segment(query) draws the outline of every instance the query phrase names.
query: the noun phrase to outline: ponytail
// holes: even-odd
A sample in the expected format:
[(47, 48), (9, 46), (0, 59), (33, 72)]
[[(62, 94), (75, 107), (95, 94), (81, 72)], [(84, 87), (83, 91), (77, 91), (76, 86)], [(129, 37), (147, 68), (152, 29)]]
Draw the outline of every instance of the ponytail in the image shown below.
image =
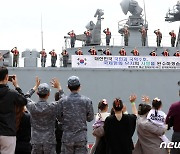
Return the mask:
[(160, 99), (156, 97), (157, 98), (154, 98), (152, 102), (152, 106), (155, 110), (155, 117), (157, 117), (159, 108), (161, 107), (162, 103)]
[(115, 98), (115, 99), (113, 103), (113, 107), (115, 111), (121, 111), (123, 107), (123, 103), (121, 99), (119, 98)]

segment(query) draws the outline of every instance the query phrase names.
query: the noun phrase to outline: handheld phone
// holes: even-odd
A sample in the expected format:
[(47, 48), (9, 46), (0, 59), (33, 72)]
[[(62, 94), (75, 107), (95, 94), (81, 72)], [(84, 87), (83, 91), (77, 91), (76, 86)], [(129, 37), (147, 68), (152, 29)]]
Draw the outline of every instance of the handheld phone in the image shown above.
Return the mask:
[(12, 82), (12, 78), (13, 79), (15, 80), (15, 76), (13, 75), (9, 75), (9, 77), (8, 81)]

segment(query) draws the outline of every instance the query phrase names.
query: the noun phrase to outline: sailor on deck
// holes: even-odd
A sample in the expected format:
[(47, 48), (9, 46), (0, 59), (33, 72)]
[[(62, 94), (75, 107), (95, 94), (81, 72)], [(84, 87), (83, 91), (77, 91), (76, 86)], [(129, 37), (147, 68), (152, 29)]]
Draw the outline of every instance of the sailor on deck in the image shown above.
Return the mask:
[(97, 52), (94, 46), (88, 51), (91, 55), (97, 55)]
[(103, 53), (107, 56), (112, 55), (112, 54), (109, 48), (107, 48)]
[(168, 49), (165, 49), (162, 53), (163, 56), (169, 56), (169, 54)]
[(121, 48), (119, 52), (120, 56), (126, 56), (126, 52), (123, 46), (122, 50)]
[(92, 37), (92, 35), (90, 31), (91, 30), (88, 30), (84, 32), (84, 33), (86, 37), (86, 44), (84, 45), (89, 46), (90, 45)]
[(141, 35), (142, 46), (146, 46), (146, 42), (147, 34), (147, 27), (146, 29), (143, 25), (142, 28), (138, 31), (142, 34)]
[(78, 48), (77, 52), (76, 50), (75, 53), (77, 55), (83, 55), (83, 53), (81, 49), (82, 48)]
[(128, 46), (128, 44), (130, 33), (128, 29), (128, 27), (126, 27), (123, 29), (124, 41), (124, 45), (127, 46)]
[(11, 51), (13, 54), (13, 67), (17, 67), (19, 59), (19, 50), (18, 52), (17, 47), (14, 47)]
[(76, 33), (75, 35), (74, 30), (70, 31), (72, 32), (68, 32), (68, 35), (70, 35), (71, 44), (71, 48), (74, 48), (76, 39)]
[(132, 56), (139, 56), (139, 52), (136, 48), (136, 47), (130, 52), (134, 55)]
[(51, 55), (51, 67), (55, 67), (56, 65), (57, 55), (54, 49), (48, 53)]
[(154, 49), (149, 55), (153, 56), (157, 56), (157, 54)]
[(45, 67), (47, 55), (45, 51), (45, 49), (44, 49), (40, 52), (41, 56), (41, 67)]
[(162, 32), (161, 34), (160, 29), (156, 30), (153, 32), (157, 35), (156, 36), (157, 47), (160, 47), (162, 38)]
[(111, 35), (111, 31), (110, 33), (109, 28), (105, 29), (103, 31), (106, 35), (106, 45), (109, 45), (110, 43)]
[(171, 46), (174, 47), (176, 39), (176, 33), (175, 35), (174, 31), (173, 29), (170, 33), (169, 31), (169, 35), (171, 36)]
[(178, 49), (174, 54), (173, 56), (180, 57), (180, 51)]
[(66, 50), (62, 50), (64, 51), (60, 54), (63, 56), (63, 67), (67, 67), (69, 56), (68, 51)]

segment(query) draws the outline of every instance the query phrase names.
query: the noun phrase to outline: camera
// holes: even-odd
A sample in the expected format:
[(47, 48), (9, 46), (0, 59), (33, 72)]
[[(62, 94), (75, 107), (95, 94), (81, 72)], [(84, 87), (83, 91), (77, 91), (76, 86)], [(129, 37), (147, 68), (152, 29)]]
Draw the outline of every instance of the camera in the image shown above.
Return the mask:
[(12, 79), (15, 80), (15, 76), (13, 75), (9, 75), (8, 78), (9, 76), (8, 81), (12, 82)]

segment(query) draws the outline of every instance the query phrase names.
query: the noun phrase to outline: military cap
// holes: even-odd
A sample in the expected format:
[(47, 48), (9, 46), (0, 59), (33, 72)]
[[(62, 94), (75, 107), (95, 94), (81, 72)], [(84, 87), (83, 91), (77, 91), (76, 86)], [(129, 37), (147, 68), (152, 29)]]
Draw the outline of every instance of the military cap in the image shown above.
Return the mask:
[(50, 88), (48, 84), (47, 83), (43, 83), (39, 85), (38, 90), (38, 94), (44, 95), (49, 93), (50, 92)]
[(68, 86), (72, 86), (70, 87), (76, 86), (80, 86), (80, 82), (79, 77), (75, 76), (72, 76), (68, 78)]

